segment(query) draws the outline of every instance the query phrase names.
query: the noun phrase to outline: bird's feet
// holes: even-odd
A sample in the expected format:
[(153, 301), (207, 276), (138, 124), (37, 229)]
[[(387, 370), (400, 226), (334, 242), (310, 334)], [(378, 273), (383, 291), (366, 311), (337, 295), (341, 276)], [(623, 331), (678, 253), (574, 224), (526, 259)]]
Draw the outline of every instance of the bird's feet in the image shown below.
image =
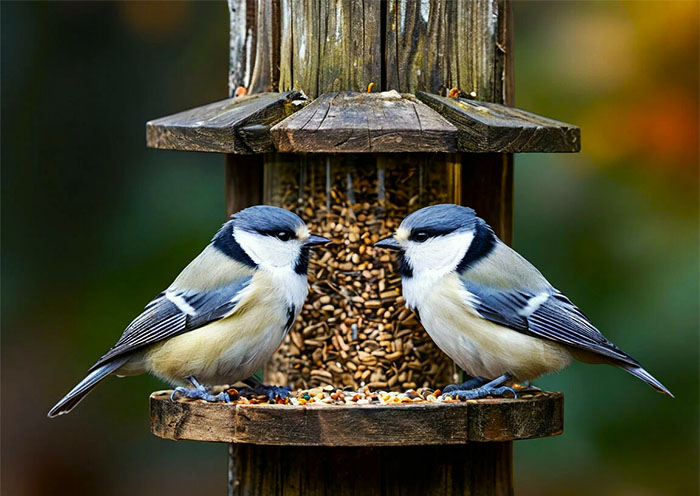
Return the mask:
[(479, 377), (473, 377), (464, 382), (460, 384), (453, 384), (446, 386), (442, 389), (443, 393), (448, 393), (454, 391), (459, 391), (470, 390), (486, 384), (489, 380)]
[(176, 387), (171, 394), (170, 398), (172, 402), (178, 396), (182, 396), (193, 399), (201, 399), (208, 402), (230, 402), (230, 395), (224, 391), (216, 395), (210, 394), (205, 387), (198, 382), (192, 375), (186, 379), (193, 385), (193, 388), (181, 387)]
[(260, 384), (258, 384), (253, 387), (245, 387), (239, 391), (239, 396), (246, 396), (250, 395), (259, 396), (267, 396), (268, 400), (274, 403), (277, 399), (284, 400), (289, 397), (291, 390), (291, 386), (279, 386)]
[(446, 387), (440, 399), (455, 398), (462, 400), (476, 399), (483, 398), (487, 396), (501, 396), (507, 392), (512, 393), (514, 398), (518, 398), (514, 388), (500, 385), (510, 379), (510, 374), (505, 374), (489, 382), (481, 378), (474, 378), (462, 384)]
[(517, 398), (517, 394), (514, 389), (506, 386), (498, 387), (489, 387), (484, 386), (466, 390), (452, 390), (441, 395), (441, 400), (450, 397), (462, 400), (476, 399), (483, 398), (487, 396), (501, 396), (507, 392), (511, 392), (514, 398)]

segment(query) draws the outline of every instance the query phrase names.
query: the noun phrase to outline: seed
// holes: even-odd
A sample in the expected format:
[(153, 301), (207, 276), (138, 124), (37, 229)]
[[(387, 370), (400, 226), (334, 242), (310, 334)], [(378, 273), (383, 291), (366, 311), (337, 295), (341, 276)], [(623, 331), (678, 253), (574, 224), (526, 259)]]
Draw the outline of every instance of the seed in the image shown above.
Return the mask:
[[(444, 184), (444, 171), (426, 162), (420, 172), (415, 164), (396, 159), (384, 159), (383, 184), (379, 184), (377, 169), (366, 164), (335, 166), (341, 158), (332, 158), (330, 168), (326, 168), (326, 159), (308, 157), (303, 165), (290, 162), (273, 164), (272, 187), (268, 189), (266, 203), (277, 204), (302, 216), (311, 231), (331, 238), (332, 242), (313, 253), (309, 265), (309, 295), (286, 340), (266, 366), (266, 380), (299, 387), (332, 384), (358, 388), (360, 380), (371, 383), (386, 383), (389, 388), (399, 388), (403, 383), (442, 384), (449, 382), (453, 367), (427, 336), (400, 294), (401, 279), (395, 268), (395, 255), (372, 247), (377, 240), (391, 234), (406, 215), (423, 204), (451, 202)], [(385, 190), (386, 197), (380, 199), (377, 193)]]

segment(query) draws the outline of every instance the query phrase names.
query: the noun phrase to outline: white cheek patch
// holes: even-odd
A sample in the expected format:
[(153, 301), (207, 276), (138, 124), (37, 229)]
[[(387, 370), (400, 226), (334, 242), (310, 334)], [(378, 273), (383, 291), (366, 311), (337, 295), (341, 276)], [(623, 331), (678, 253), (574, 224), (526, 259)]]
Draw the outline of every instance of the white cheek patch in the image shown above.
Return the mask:
[(456, 269), (458, 265), (466, 253), (474, 237), (474, 233), (470, 231), (464, 231), (431, 238), (422, 243), (411, 241), (408, 242), (405, 250), (405, 255), (415, 273), (419, 274), (427, 271), (443, 275)]
[(234, 229), (234, 236), (236, 240), (248, 255), (256, 264), (265, 266), (278, 267), (291, 266), (295, 265), (299, 257), (301, 247), (299, 241), (290, 241), (284, 242), (272, 236), (267, 236), (238, 229)]

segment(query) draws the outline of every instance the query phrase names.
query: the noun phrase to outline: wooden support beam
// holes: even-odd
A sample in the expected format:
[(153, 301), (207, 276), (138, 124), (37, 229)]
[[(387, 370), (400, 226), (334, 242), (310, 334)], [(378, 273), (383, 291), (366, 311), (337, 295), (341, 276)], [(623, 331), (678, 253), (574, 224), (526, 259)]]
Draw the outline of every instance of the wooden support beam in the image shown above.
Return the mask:
[(419, 91), (415, 97), (442, 115), (458, 128), (458, 151), (475, 152), (501, 152), (508, 153), (531, 152), (545, 153), (552, 152), (580, 152), (580, 129), (575, 126), (544, 117), (519, 109), (495, 103), (470, 100), (463, 98), (450, 98)]
[(380, 93), (334, 92), (322, 95), (301, 111), (280, 122), (271, 129), (272, 139), (279, 152), (337, 153), (388, 152), (456, 152), (457, 129), (440, 115), (410, 96), (391, 91)]
[(247, 155), (225, 154), (225, 182), (226, 214), (228, 219), (232, 214), (245, 208), (263, 203), (263, 185), (264, 169), (263, 156), (258, 154)]
[(381, 448), (295, 447), (232, 445), (231, 467), (233, 476), (229, 486), (231, 496), (265, 496), (269, 495), (288, 496), (377, 496), (422, 495), (451, 496), (513, 496), (512, 442), (472, 443), (466, 445), (387, 447)]
[(212, 403), (186, 399), (170, 400), (171, 391), (158, 391), (150, 396), (152, 433), (166, 439), (240, 443), (263, 445), (304, 446), (414, 446), (463, 444), (471, 441), (498, 442), (560, 435), (563, 428), (563, 397), (561, 393), (540, 392), (516, 399), (488, 399), (456, 403), (421, 403), (390, 405), (315, 405), (295, 406), (289, 405)]
[(270, 127), (295, 111), (297, 107), (291, 102), (302, 97), (299, 92), (292, 91), (281, 93), (267, 93), (227, 99), (147, 122), (147, 145), (154, 148), (194, 151), (215, 152), (243, 154), (274, 151), (269, 134)]

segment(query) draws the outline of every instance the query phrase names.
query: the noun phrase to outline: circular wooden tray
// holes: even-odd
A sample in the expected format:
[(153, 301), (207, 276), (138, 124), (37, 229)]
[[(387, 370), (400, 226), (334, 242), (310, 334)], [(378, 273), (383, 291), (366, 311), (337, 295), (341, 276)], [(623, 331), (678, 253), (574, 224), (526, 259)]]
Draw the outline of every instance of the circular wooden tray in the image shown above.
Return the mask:
[(313, 404), (301, 406), (264, 404), (241, 404), (211, 403), (183, 398), (170, 401), (171, 391), (157, 391), (150, 395), (151, 429), (156, 436), (167, 439), (288, 446), (409, 446), (463, 444), (470, 441), (489, 442), (509, 441), (559, 435), (563, 429), (563, 394), (556, 392), (538, 392), (527, 398), (509, 399), (486, 399), (455, 403), (419, 403), (388, 405), (341, 405)]

